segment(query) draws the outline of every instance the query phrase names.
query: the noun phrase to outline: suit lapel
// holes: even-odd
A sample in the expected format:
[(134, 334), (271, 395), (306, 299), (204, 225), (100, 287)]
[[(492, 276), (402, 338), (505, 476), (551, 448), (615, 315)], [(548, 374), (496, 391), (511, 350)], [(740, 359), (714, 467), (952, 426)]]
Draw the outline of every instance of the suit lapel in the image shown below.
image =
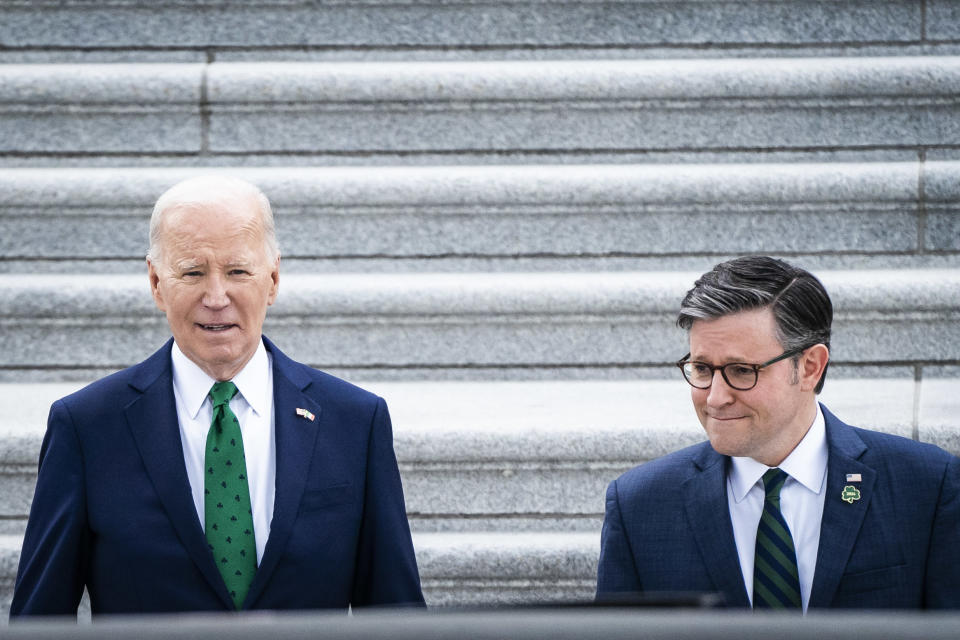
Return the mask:
[(147, 473), (180, 540), (194, 562), (210, 585), (218, 594), (227, 606), (234, 608), (225, 586), (208, 548), (194, 503), (186, 471), (173, 390), (170, 354), (172, 340), (141, 365), (130, 384), (143, 394), (124, 409), (125, 416)]
[[(244, 609), (254, 603), (268, 582), (281, 557), (298, 512), (320, 427), (321, 407), (303, 391), (313, 382), (300, 368), (301, 366), (288, 359), (264, 336), (264, 342), (273, 359), (274, 396), (273, 401), (276, 454), (276, 477), (274, 507), (269, 536), (256, 576), (245, 601)], [(305, 409), (314, 415), (313, 421), (297, 414), (297, 409)]]
[(731, 523), (726, 492), (726, 458), (716, 453), (706, 442), (702, 452), (694, 462), (698, 469), (697, 473), (683, 484), (684, 505), (687, 518), (712, 581), (721, 592), (728, 606), (750, 606), (744, 585)]
[[(860, 530), (871, 499), (876, 478), (876, 471), (858, 460), (867, 448), (854, 430), (843, 423), (821, 405), (825, 421), (828, 449), (828, 461), (827, 482), (823, 513), (820, 530), (820, 540), (809, 607), (829, 607), (832, 601)], [(860, 492), (860, 499), (850, 502), (840, 499), (846, 485), (856, 486)], [(846, 483), (846, 474), (861, 474), (861, 482)]]

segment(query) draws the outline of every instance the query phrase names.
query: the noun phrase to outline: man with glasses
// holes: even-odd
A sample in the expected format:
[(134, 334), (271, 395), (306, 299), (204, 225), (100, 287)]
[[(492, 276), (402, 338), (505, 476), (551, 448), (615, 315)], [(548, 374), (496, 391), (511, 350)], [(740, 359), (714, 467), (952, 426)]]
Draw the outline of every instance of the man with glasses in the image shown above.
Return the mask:
[(677, 325), (688, 331), (690, 352), (676, 364), (691, 387), (692, 402), (709, 440), (632, 469), (608, 486), (598, 574), (598, 599), (620, 599), (629, 594), (672, 592), (720, 593), (727, 606), (803, 610), (813, 607), (864, 608), (960, 608), (960, 459), (934, 446), (846, 425), (815, 399), (823, 386), (829, 360), (832, 304), (822, 284), (807, 271), (768, 257), (745, 257), (720, 264), (697, 281), (682, 302)]

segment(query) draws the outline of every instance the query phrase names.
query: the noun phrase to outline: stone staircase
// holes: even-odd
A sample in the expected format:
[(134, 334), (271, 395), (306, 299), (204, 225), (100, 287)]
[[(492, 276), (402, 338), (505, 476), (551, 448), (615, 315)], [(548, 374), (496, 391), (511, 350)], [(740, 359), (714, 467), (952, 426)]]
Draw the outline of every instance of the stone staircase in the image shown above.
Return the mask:
[(224, 171), (259, 183), (274, 204), (283, 259), (280, 297), (268, 316), (266, 332), (290, 355), (383, 394), (390, 406), (414, 539), (428, 603), (442, 605), (582, 600), (592, 597), (605, 485), (631, 466), (702, 439), (685, 386), (671, 363), (684, 354), (685, 335), (672, 325), (679, 300), (698, 274), (720, 261), (744, 253), (773, 253), (811, 269), (823, 279), (836, 305), (833, 363), (822, 400), (851, 422), (960, 450), (960, 9), (953, 2), (633, 0), (621, 2), (509, 0), (422, 3), (284, 0), (7, 1), (0, 8), (0, 468), (0, 614), (8, 605), (49, 402), (93, 379), (144, 358), (169, 336), (164, 319), (152, 306), (143, 265), (150, 208), (164, 188), (196, 172)]

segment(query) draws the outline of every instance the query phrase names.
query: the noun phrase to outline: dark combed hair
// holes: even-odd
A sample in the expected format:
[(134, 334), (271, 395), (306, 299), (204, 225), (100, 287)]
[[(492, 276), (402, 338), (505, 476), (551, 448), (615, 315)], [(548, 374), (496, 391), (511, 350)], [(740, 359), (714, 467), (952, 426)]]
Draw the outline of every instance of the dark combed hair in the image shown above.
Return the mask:
[[(747, 256), (721, 263), (700, 277), (684, 297), (677, 321), (678, 326), (688, 331), (697, 319), (712, 319), (744, 311), (770, 307), (776, 322), (778, 340), (785, 351), (803, 348), (822, 343), (829, 348), (833, 310), (830, 298), (821, 282), (808, 271), (777, 259), (765, 256)], [(816, 394), (822, 390), (826, 374), (826, 367), (815, 389)]]

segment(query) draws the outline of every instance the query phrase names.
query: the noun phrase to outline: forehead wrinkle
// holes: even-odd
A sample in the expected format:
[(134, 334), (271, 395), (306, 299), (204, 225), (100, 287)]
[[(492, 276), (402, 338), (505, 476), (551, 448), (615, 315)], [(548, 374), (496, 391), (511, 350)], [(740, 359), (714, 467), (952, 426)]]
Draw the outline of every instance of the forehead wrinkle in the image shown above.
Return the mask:
[(179, 269), (187, 269), (202, 266), (206, 264), (206, 260), (196, 258), (188, 257), (176, 261), (172, 266)]
[(260, 263), (259, 257), (251, 256), (248, 245), (260, 247), (263, 254), (263, 260), (269, 263), (269, 253), (262, 219), (258, 211), (236, 224), (229, 224), (225, 230), (218, 231), (201, 219), (201, 228), (199, 233), (188, 233), (175, 223), (183, 220), (183, 216), (202, 217), (206, 208), (213, 206), (220, 206), (230, 210), (229, 202), (207, 203), (207, 207), (198, 204), (178, 205), (169, 209), (160, 234), (161, 260), (167, 261), (174, 254), (186, 255), (174, 264), (201, 262), (206, 265), (208, 259), (200, 257), (214, 245), (217, 239), (214, 234), (233, 242), (238, 247), (233, 249), (225, 260), (218, 260), (219, 255), (213, 254), (214, 262), (235, 265), (247, 265)]

